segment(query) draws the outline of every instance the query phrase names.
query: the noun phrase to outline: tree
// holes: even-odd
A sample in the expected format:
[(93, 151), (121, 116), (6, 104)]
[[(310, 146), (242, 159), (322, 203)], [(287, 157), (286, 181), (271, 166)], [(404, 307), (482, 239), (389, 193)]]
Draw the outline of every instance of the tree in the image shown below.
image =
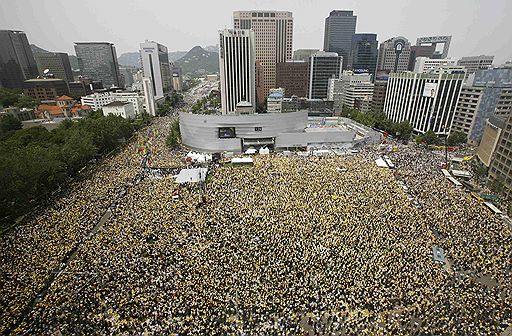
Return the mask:
[(166, 139), (166, 145), (172, 148), (174, 148), (178, 146), (181, 142), (181, 135), (179, 125), (179, 120), (177, 120), (171, 125), (171, 129), (169, 134), (167, 138)]
[(8, 114), (0, 117), (0, 136), (3, 136), (14, 131), (18, 130), (22, 128), (22, 123), (17, 119), (13, 116)]
[(20, 93), (22, 93), (18, 90), (16, 90), (4, 88), (0, 88), (0, 104), (4, 107), (14, 106), (18, 101)]
[(435, 145), (440, 143), (440, 140), (438, 136), (432, 131), (427, 131), (427, 132), (421, 135), (418, 135), (416, 138), (416, 142), (418, 143), (422, 143), (428, 145)]
[(455, 132), (451, 132), (447, 139), (447, 145), (452, 146), (462, 145), (466, 143), (467, 141), (467, 136), (464, 132), (456, 131)]
[(410, 138), (412, 133), (413, 129), (409, 122), (410, 121), (405, 120), (401, 122), (397, 124), (396, 123), (395, 129), (396, 127), (396, 132), (400, 139), (407, 140)]
[(17, 102), (15, 104), (16, 107), (23, 108), (34, 108), (39, 104), (39, 100), (36, 99), (32, 97), (24, 95), (20, 95)]

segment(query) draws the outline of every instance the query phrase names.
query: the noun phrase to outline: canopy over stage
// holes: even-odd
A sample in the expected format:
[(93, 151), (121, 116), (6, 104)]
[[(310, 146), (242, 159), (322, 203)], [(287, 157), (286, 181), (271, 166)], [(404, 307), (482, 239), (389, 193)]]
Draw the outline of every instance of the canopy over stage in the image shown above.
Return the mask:
[(176, 182), (181, 184), (183, 183), (190, 182), (194, 182), (205, 181), (207, 175), (208, 169), (206, 168), (198, 168), (194, 169), (182, 169), (176, 177)]

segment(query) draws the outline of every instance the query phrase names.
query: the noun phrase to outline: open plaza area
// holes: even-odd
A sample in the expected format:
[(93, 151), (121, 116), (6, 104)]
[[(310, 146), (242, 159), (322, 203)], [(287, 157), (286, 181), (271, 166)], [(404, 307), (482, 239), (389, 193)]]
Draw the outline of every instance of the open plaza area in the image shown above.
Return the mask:
[[(502, 219), (465, 191), (455, 188), (438, 169), (444, 155), (411, 145), (396, 145), (396, 150), (385, 154), (394, 163), (395, 169), (379, 168), (374, 161), (382, 155), (378, 145), (345, 155), (325, 157), (275, 154), (255, 156), (252, 167), (210, 163), (205, 184), (189, 183), (177, 185), (172, 174), (156, 176), (147, 173), (149, 167), (187, 168), (184, 149), (170, 150), (164, 145), (172, 117), (161, 117), (139, 132), (130, 142), (57, 197), (49, 207), (39, 208), (2, 236), (0, 248), (0, 332), (16, 335), (427, 335), (502, 335), (512, 322), (512, 231)], [(443, 249), (446, 262), (434, 262), (433, 247)]]

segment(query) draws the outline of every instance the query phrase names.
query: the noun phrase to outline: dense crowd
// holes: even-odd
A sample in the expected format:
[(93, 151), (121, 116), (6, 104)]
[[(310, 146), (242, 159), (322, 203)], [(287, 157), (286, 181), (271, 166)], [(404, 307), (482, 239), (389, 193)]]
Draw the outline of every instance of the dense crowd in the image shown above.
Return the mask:
[[(442, 159), (429, 151), (404, 145), (388, 155), (398, 169), (392, 170), (378, 168), (374, 161), (380, 153), (378, 147), (361, 150), (357, 155), (325, 158), (275, 155), (256, 156), (254, 167), (211, 165), (202, 200), (195, 184), (178, 187), (171, 176), (156, 179), (148, 178), (133, 186), (111, 206), (112, 215), (91, 239), (83, 239), (112, 201), (116, 189), (140, 171), (140, 163), (149, 151), (153, 167), (176, 167), (182, 164), (183, 153), (170, 151), (164, 147), (166, 119), (158, 119), (121, 153), (103, 163), (90, 180), (78, 185), (51, 208), (22, 225), (2, 240), (2, 275), (2, 295), (3, 321), (12, 321), (71, 246), (78, 241), (83, 242), (75, 256), (15, 332), (19, 334), (154, 334), (349, 335), (500, 335), (512, 321), (512, 245), (511, 230), (474, 198), (451, 185), (439, 171), (438, 164)], [(446, 266), (433, 261), (432, 246), (443, 247), (447, 257)], [(172, 198), (178, 188), (179, 198)]]

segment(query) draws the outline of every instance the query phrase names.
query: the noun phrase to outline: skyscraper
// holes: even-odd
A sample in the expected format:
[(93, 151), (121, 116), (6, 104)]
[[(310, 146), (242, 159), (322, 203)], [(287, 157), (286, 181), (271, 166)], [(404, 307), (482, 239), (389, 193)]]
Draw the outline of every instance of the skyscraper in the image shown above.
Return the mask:
[(270, 88), (275, 88), (276, 84), (276, 64), (290, 60), (292, 60), (293, 24), (293, 16), (291, 12), (283, 11), (255, 11), (235, 11), (233, 16), (235, 29), (253, 29), (255, 38), (255, 54), (263, 69), (263, 96), (268, 96)]
[(0, 87), (13, 88), (23, 88), (24, 81), (38, 76), (38, 72), (36, 63), (26, 35), (23, 31), (0, 30)]
[(424, 133), (428, 131), (432, 131), (438, 134), (447, 134), (449, 133), (457, 106), (464, 78), (464, 71), (455, 71), (453, 72), (449, 71), (440, 71), (437, 73), (423, 73), (405, 72), (391, 73), (388, 82), (384, 108), (386, 114), (393, 122), (401, 122), (408, 119), (415, 132)]
[(489, 177), (492, 181), (497, 180), (502, 180), (504, 187), (504, 196), (509, 199), (512, 198), (512, 165), (510, 164), (512, 160), (512, 151), (510, 150), (512, 147), (512, 111), (509, 110), (509, 114), (503, 116), (505, 121), (501, 135), (492, 160), (489, 172)]
[(382, 71), (389, 73), (392, 72), (396, 72), (407, 71), (409, 66), (410, 50), (411, 46), (409, 41), (404, 37), (401, 36), (397, 37), (391, 38), (380, 44), (379, 51), (377, 66), (377, 72)]
[(82, 72), (82, 75), (91, 79), (102, 81), (104, 87), (119, 86), (120, 84), (120, 75), (118, 62), (115, 47), (112, 43), (106, 42), (75, 42), (75, 50), (78, 60), (79, 66)]
[(310, 57), (309, 68), (309, 75), (308, 98), (311, 99), (323, 99), (328, 97), (328, 90), (329, 80), (332, 78), (341, 79), (343, 58), (336, 53), (330, 52), (318, 52)]
[(144, 73), (144, 76), (150, 78), (152, 82), (153, 91), (156, 97), (162, 97), (172, 89), (172, 79), (168, 55), (168, 50), (165, 46), (155, 42), (146, 40), (145, 42), (140, 44), (140, 51)]
[(343, 70), (347, 68), (349, 56), (352, 45), (352, 37), (355, 33), (356, 28), (357, 16), (353, 16), (353, 11), (343, 10), (333, 10), (325, 20), (324, 43), (324, 51), (329, 52), (334, 52), (343, 57)]
[(45, 70), (48, 69), (50, 74), (53, 74), (57, 78), (62, 79), (68, 82), (73, 82), (73, 74), (69, 60), (69, 57), (67, 53), (40, 52), (35, 52), (34, 56), (39, 72), (39, 74), (43, 75)]
[(352, 44), (351, 51), (348, 62), (348, 66), (352, 69), (355, 70), (363, 69), (368, 71), (371, 75), (375, 76), (376, 66), (377, 66), (378, 50), (377, 52), (378, 46), (377, 35), (369, 33), (362, 33), (358, 34), (354, 34), (352, 38)]
[(298, 97), (306, 97), (308, 90), (308, 62), (304, 61), (289, 61), (282, 63), (278, 63), (277, 67), (276, 82), (276, 86), (279, 88), (284, 88), (284, 97), (290, 97), (294, 95)]
[(220, 78), (221, 98), (221, 106), (223, 114), (234, 114), (237, 110), (237, 105), (242, 104), (247, 108), (249, 102), (252, 106), (252, 112), (254, 112), (256, 107), (255, 76), (255, 34), (252, 30), (246, 29), (225, 29), (219, 32), (220, 36), (219, 51)]

